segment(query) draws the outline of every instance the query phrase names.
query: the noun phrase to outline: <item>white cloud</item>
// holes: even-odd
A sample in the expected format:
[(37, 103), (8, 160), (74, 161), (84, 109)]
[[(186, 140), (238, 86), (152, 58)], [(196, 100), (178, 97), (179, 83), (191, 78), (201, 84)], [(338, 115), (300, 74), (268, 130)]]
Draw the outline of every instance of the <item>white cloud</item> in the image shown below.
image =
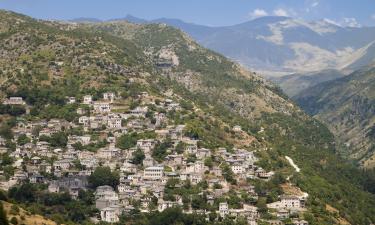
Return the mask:
[(320, 4), (319, 3), (318, 1), (314, 1), (311, 5), (311, 7), (315, 8), (316, 7)]
[(371, 15), (371, 19), (375, 20), (375, 13)]
[(252, 19), (266, 16), (269, 14), (263, 9), (258, 9), (260, 8), (256, 9), (253, 11), (249, 13), (250, 18), (254, 18)]
[(361, 27), (361, 24), (354, 18), (344, 18), (342, 24), (343, 26), (352, 27)]
[(274, 15), (279, 16), (288, 17), (289, 15), (287, 11), (283, 9), (279, 8), (280, 9), (276, 9), (273, 11)]
[(324, 21), (331, 24), (338, 26), (340, 26), (342, 25), (338, 22), (331, 19), (325, 18), (322, 20)]
[(340, 20), (339, 21), (326, 18), (322, 20), (324, 21), (331, 24), (342, 27), (353, 27), (357, 28), (363, 26), (355, 19), (357, 18), (349, 17), (345, 17), (347, 18), (343, 18)]

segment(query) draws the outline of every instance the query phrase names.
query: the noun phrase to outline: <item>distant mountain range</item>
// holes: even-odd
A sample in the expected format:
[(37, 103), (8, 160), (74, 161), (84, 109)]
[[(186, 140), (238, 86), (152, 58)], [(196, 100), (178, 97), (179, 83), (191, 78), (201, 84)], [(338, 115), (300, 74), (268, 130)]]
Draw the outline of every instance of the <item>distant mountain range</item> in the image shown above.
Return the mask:
[(373, 61), (375, 54), (375, 27), (369, 27), (356, 28), (348, 27), (340, 27), (326, 20), (308, 22), (297, 19), (285, 17), (264, 17), (252, 20), (238, 25), (219, 27), (212, 27), (188, 23), (181, 20), (175, 19), (162, 18), (149, 21), (128, 15), (128, 16), (116, 20), (125, 20), (135, 23), (164, 23), (178, 28), (186, 32), (204, 46), (231, 58), (253, 69), (266, 72), (266, 75), (273, 75), (273, 72), (299, 73), (314, 72), (326, 69), (337, 69), (339, 70), (348, 69), (352, 70), (368, 64)]

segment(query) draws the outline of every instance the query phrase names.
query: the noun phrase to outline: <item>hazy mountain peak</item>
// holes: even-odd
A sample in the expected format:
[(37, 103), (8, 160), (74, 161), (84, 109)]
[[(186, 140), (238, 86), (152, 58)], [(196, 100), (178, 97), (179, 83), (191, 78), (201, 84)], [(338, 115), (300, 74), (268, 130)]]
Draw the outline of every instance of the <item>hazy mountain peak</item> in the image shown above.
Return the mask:
[(80, 18), (76, 18), (68, 21), (71, 22), (86, 23), (93, 23), (102, 22), (102, 20), (96, 18), (82, 17), (78, 17)]
[(148, 21), (141, 18), (136, 17), (130, 14), (127, 14), (124, 18), (114, 19), (115, 20), (125, 20), (129, 22), (135, 23), (142, 24), (147, 22)]

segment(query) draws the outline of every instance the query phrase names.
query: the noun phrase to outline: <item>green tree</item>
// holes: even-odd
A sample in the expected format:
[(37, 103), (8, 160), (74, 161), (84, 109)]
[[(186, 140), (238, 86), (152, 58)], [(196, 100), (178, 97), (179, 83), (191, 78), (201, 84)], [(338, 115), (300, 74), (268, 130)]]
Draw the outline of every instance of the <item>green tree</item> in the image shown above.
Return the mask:
[(15, 160), (11, 157), (10, 157), (8, 153), (5, 153), (1, 155), (1, 157), (2, 161), (0, 165), (3, 166), (11, 165), (14, 161)]
[(11, 129), (12, 127), (6, 124), (4, 124), (0, 126), (0, 136), (6, 139), (12, 139), (13, 137), (13, 133)]
[(25, 183), (18, 187), (12, 187), (9, 191), (8, 193), (9, 197), (15, 199), (16, 201), (23, 202), (34, 202), (36, 198), (36, 190), (35, 186), (29, 183)]
[(50, 141), (51, 146), (54, 147), (66, 147), (68, 140), (67, 134), (66, 134), (63, 132), (58, 132), (53, 134), (52, 134), (49, 143)]
[(88, 181), (91, 187), (94, 188), (98, 187), (99, 186), (107, 185), (111, 186), (115, 188), (119, 183), (119, 174), (115, 172), (111, 172), (110, 168), (108, 167), (97, 167), (93, 173), (89, 176)]
[(116, 143), (116, 147), (123, 149), (123, 150), (128, 149), (135, 146), (137, 142), (138, 138), (137, 140), (138, 137), (136, 133), (133, 133), (129, 134), (125, 134), (123, 135), (119, 138), (118, 139)]
[(232, 184), (236, 184), (237, 183), (235, 177), (235, 176), (232, 170), (227, 164), (223, 164), (222, 167), (222, 172), (223, 176), (226, 180), (227, 181)]
[(31, 141), (30, 138), (25, 135), (27, 134), (22, 134), (18, 137), (17, 142), (19, 145), (24, 145), (30, 142)]
[(138, 165), (142, 164), (143, 160), (145, 159), (145, 155), (142, 150), (138, 149), (134, 152), (133, 151), (132, 157), (133, 155), (133, 160), (132, 160), (134, 164)]
[(263, 197), (260, 197), (257, 202), (256, 206), (258, 207), (258, 211), (263, 214), (267, 212), (268, 211), (267, 206), (267, 199)]
[(214, 167), (213, 166), (213, 162), (212, 158), (206, 158), (204, 162), (204, 165), (210, 168)]
[(162, 162), (167, 155), (167, 150), (173, 146), (171, 141), (169, 140), (164, 141), (166, 142), (161, 142), (157, 143), (152, 153), (153, 158), (159, 162)]

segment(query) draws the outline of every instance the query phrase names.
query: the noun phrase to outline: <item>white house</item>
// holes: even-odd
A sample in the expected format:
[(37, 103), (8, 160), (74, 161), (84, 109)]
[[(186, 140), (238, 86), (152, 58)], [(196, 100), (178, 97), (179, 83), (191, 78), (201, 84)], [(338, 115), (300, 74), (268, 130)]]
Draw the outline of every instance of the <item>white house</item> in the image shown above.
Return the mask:
[(116, 117), (114, 118), (112, 118), (108, 119), (108, 123), (107, 124), (109, 128), (116, 129), (122, 128), (122, 119), (118, 117), (118, 118)]
[(26, 104), (22, 97), (11, 97), (9, 98), (4, 100), (3, 103), (5, 105), (22, 105)]
[(307, 225), (310, 223), (306, 222), (308, 221), (295, 219), (291, 222), (295, 225)]
[(92, 96), (90, 95), (85, 95), (83, 98), (83, 104), (91, 104), (93, 100), (92, 101)]
[(109, 148), (104, 148), (100, 149), (97, 153), (97, 157), (103, 159), (111, 159), (116, 157), (119, 156), (120, 153), (120, 149), (117, 148), (113, 146), (109, 146)]
[(164, 174), (164, 167), (160, 166), (156, 166), (152, 167), (148, 167), (144, 169), (144, 179), (147, 180), (157, 180), (162, 178)]
[(180, 205), (182, 205), (182, 202), (179, 202), (165, 201), (162, 200), (158, 202), (158, 211), (161, 212), (168, 208), (174, 207)]
[(72, 160), (66, 159), (62, 159), (64, 160), (55, 161), (53, 164), (54, 169), (57, 170), (68, 170), (72, 165)]
[(275, 202), (267, 204), (268, 209), (269, 208), (278, 209), (296, 209), (303, 208), (304, 206), (304, 200), (303, 200), (296, 196), (290, 195), (283, 195), (282, 197), (281, 195), (280, 201)]
[(239, 163), (235, 163), (231, 165), (231, 168), (234, 174), (241, 174), (245, 173), (245, 169), (243, 165)]
[(68, 102), (66, 103), (70, 104), (74, 104), (76, 102), (76, 98), (74, 97), (68, 97)]
[(241, 126), (237, 125), (233, 127), (233, 131), (235, 132), (239, 132), (243, 130), (242, 129)]
[(105, 92), (107, 93), (103, 93), (103, 99), (107, 101), (110, 101), (112, 104), (116, 96), (115, 95), (113, 92)]
[(223, 202), (219, 204), (219, 213), (222, 218), (227, 217), (225, 216), (229, 214), (229, 208), (227, 203), (225, 202)]
[(112, 223), (114, 223), (119, 222), (119, 218), (121, 211), (119, 206), (110, 206), (112, 207), (107, 207), (100, 210), (101, 216), (101, 220), (105, 222)]
[(146, 152), (146, 153), (151, 151), (155, 146), (156, 143), (154, 139), (141, 139), (137, 141), (137, 147)]
[(79, 117), (79, 122), (78, 120), (79, 124), (88, 125), (90, 121), (90, 118), (86, 116), (83, 116)]
[(109, 102), (95, 102), (94, 104), (94, 108), (95, 112), (102, 113), (109, 113), (111, 111), (111, 107)]

